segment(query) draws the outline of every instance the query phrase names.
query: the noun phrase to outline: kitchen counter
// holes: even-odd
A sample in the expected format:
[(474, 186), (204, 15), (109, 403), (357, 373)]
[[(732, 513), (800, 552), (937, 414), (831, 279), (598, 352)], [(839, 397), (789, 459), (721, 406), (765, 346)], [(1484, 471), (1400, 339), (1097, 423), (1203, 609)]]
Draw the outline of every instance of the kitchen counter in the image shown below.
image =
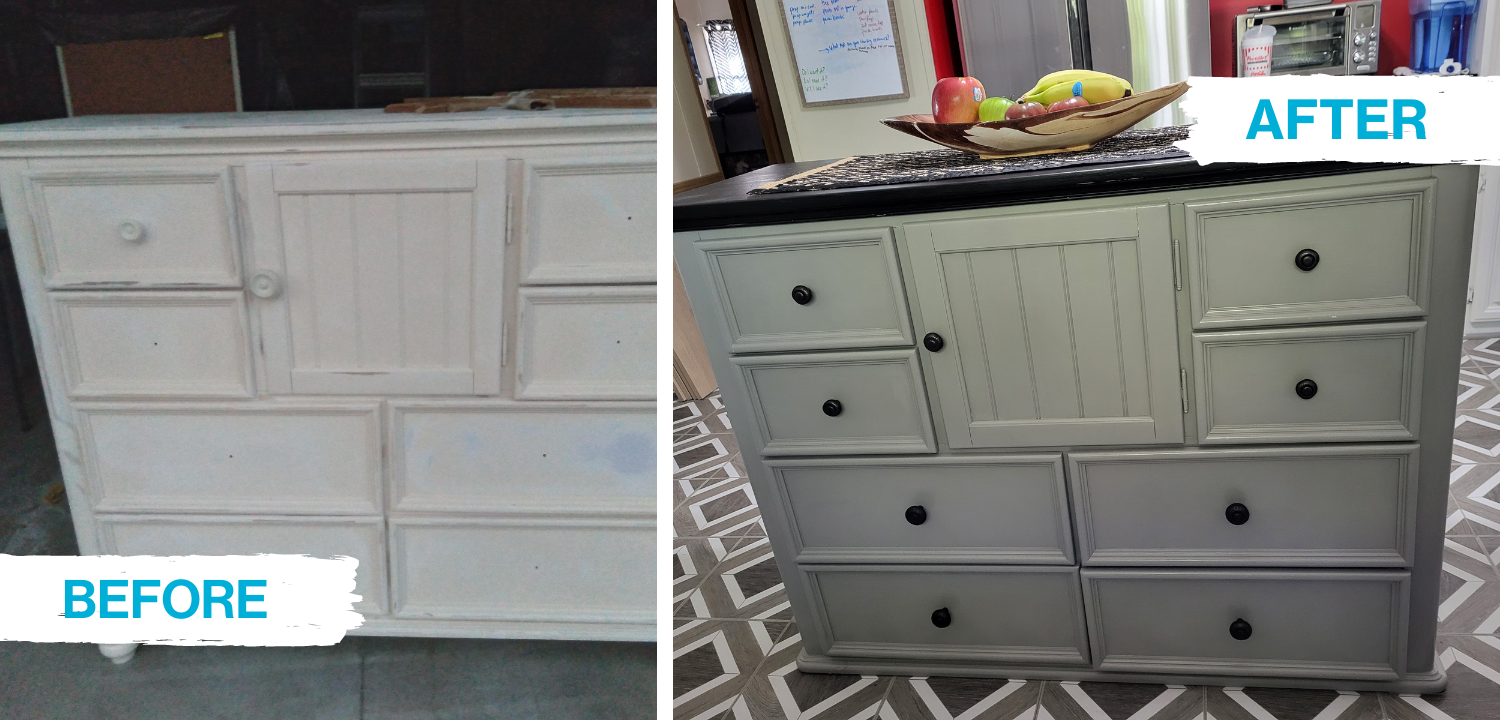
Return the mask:
[(750, 195), (750, 189), (824, 166), (835, 160), (789, 163), (774, 165), (674, 196), (674, 230), (685, 231), (872, 217), (1101, 197), (1355, 173), (1402, 167), (1395, 165), (1330, 162), (1287, 164), (1219, 163), (1203, 166), (1188, 157), (1089, 165), (917, 183), (831, 190)]

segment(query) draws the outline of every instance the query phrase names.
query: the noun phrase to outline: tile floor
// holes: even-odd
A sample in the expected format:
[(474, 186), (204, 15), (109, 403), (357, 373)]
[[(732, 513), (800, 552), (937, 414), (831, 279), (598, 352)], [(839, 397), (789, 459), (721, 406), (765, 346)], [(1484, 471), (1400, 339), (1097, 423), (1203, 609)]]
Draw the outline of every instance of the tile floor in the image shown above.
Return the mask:
[(674, 708), (678, 720), (852, 720), (1417, 720), (1494, 720), (1500, 717), (1500, 449), (1500, 339), (1466, 341), (1460, 381), (1440, 617), (1439, 653), (1451, 680), (1446, 694), (1423, 696), (1269, 689), (967, 679), (803, 674), (794, 668), (801, 643), (728, 419), (717, 396), (674, 405)]

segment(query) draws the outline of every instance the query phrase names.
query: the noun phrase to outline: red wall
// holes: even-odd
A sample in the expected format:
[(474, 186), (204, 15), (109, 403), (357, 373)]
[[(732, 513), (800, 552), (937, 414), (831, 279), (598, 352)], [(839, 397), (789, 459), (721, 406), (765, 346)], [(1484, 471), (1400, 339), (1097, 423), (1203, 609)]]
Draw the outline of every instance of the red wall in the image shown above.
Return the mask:
[[(1244, 13), (1246, 8), (1258, 5), (1269, 4), (1270, 0), (1258, 3), (1253, 0), (1210, 0), (1210, 33), (1212, 45), (1212, 71), (1214, 76), (1231, 77), (1234, 73), (1235, 54), (1233, 25), (1235, 16)], [(1389, 75), (1395, 67), (1408, 65), (1410, 42), (1410, 18), (1407, 0), (1384, 0), (1381, 4), (1381, 24), (1378, 74)]]

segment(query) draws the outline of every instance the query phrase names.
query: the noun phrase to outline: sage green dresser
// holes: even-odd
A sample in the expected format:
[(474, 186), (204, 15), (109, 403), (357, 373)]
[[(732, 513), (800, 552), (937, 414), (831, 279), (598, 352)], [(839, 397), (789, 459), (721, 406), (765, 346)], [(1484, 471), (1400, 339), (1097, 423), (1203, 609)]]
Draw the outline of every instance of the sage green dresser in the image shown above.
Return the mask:
[(782, 165), (677, 197), (675, 254), (728, 408), (804, 644), (802, 671), (1435, 691), (1447, 681), (1434, 653), (1448, 471), (1476, 178), (1475, 168), (1335, 165), (1206, 166), (1182, 160), (845, 191), (751, 196), (746, 188), (808, 167)]

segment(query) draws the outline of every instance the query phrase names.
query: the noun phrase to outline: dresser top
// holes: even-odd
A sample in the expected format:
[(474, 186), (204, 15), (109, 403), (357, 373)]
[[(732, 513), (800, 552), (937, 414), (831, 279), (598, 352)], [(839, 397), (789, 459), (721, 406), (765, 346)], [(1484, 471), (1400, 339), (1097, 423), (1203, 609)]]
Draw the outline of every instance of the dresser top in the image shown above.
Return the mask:
[(752, 195), (748, 191), (762, 185), (821, 167), (832, 160), (779, 164), (675, 195), (672, 224), (676, 232), (874, 217), (1144, 193), (1394, 169), (1396, 165), (1328, 162), (1263, 164), (1217, 163), (1204, 166), (1189, 158), (1169, 158), (1074, 166), (893, 185)]
[(386, 113), (381, 109), (89, 116), (0, 125), (0, 154), (23, 145), (111, 141), (194, 140), (361, 136), (398, 134), (459, 133), (649, 126), (655, 125), (656, 111), (636, 109), (564, 109), (533, 111), (495, 109), (471, 112), (422, 114), (406, 113)]

